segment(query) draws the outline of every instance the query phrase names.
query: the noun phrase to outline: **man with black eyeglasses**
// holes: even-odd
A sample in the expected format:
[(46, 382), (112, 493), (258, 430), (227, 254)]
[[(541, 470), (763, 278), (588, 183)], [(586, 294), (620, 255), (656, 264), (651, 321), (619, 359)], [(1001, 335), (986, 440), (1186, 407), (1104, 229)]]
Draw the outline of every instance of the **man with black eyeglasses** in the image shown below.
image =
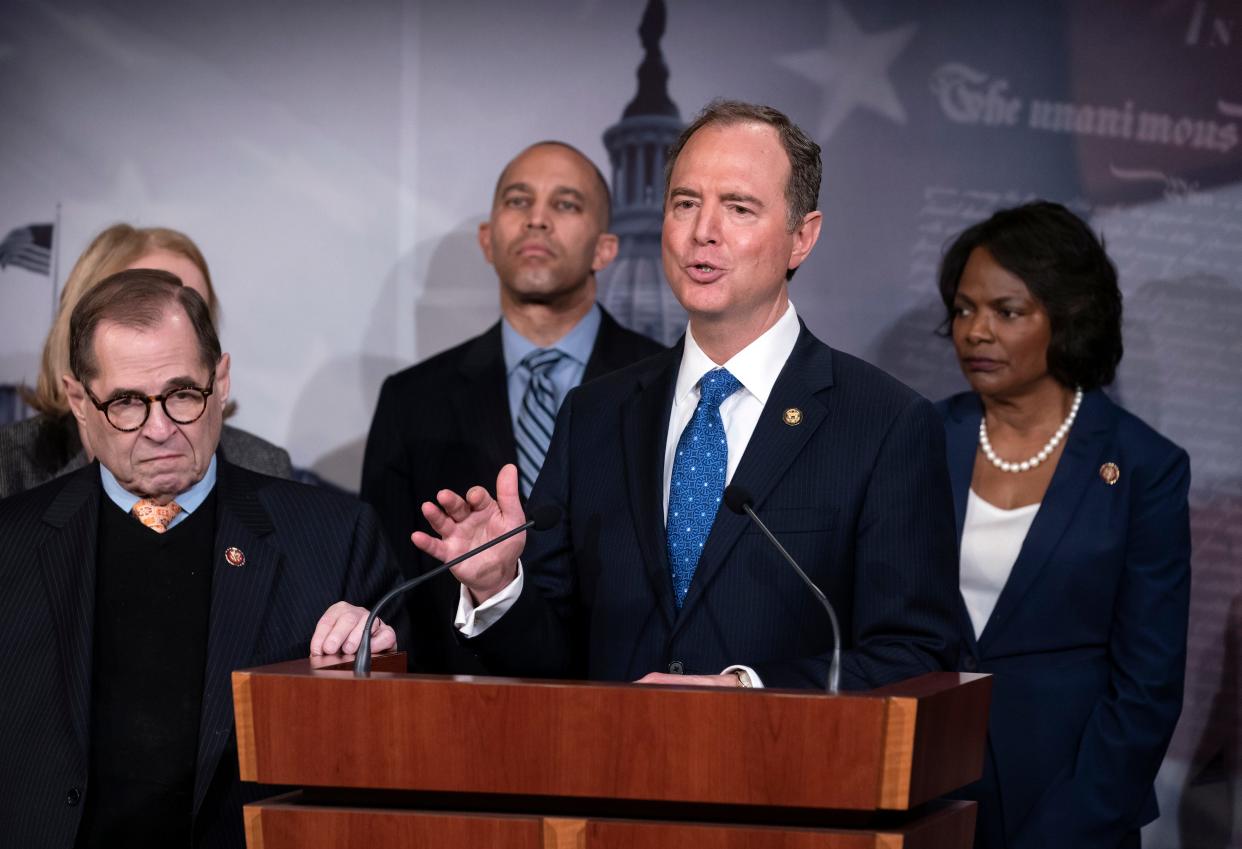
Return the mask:
[[(222, 352), (204, 300), (167, 272), (131, 269), (105, 280), (82, 299), (71, 316), (70, 373), (63, 378), (71, 408), (98, 462), (0, 503), (0, 660), (7, 692), (0, 700), (0, 829), (5, 844), (34, 847), (147, 846), (244, 846), (241, 805), (272, 791), (239, 782), (230, 678), (233, 669), (355, 649), (363, 628), (355, 606), (372, 604), (399, 580), (396, 567), (371, 509), (345, 496), (250, 472), (229, 463), (216, 452), (230, 386), (230, 357)], [(398, 640), (392, 625), (379, 625), (372, 644), (387, 649)]]

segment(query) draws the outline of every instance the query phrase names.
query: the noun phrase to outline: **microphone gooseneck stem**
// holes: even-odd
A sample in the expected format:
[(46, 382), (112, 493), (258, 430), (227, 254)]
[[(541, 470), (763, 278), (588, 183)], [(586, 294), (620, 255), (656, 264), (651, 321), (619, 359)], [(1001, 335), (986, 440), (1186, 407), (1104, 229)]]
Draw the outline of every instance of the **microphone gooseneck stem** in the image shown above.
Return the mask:
[(368, 677), (371, 670), (371, 654), (370, 647), (372, 626), (380, 610), (393, 598), (439, 575), (462, 562), (506, 540), (535, 526), (536, 520), (532, 519), (516, 527), (452, 560), (446, 562), (427, 573), (407, 580), (390, 591), (375, 604), (367, 618), (356, 654), (354, 666), (354, 677)]
[(839, 693), (840, 661), (840, 647), (841, 641), (838, 621), (834, 609), (822, 591), (811, 580), (779, 541), (759, 518), (748, 503), (742, 503), (742, 508), (745, 512), (795, 571), (824, 607), (830, 619), (833, 635), (833, 649), (828, 678), (827, 693)]

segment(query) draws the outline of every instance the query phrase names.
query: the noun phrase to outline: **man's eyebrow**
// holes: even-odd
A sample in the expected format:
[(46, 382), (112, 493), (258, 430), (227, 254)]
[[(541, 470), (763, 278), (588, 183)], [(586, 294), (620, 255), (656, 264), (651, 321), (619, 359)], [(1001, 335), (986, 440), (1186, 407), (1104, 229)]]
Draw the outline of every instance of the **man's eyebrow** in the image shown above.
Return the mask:
[(184, 375), (171, 378), (165, 382), (164, 387), (165, 392), (173, 389), (189, 387), (198, 388), (204, 388), (207, 382), (200, 382), (196, 377)]
[(669, 197), (687, 197), (695, 199), (698, 199), (702, 197), (698, 191), (685, 187), (678, 186), (671, 189), (669, 193)]
[(751, 206), (762, 208), (766, 205), (761, 200), (753, 196), (740, 193), (730, 192), (722, 195), (721, 200), (727, 202), (732, 202), (741, 203)]
[(500, 196), (503, 196), (515, 191), (529, 193), (533, 193), (533, 191), (529, 184), (522, 182), (518, 182), (505, 185), (500, 192)]
[(586, 202), (586, 195), (581, 191), (575, 188), (566, 186), (556, 187), (554, 194), (557, 196), (568, 195), (584, 203)]
[[(200, 383), (196, 378), (186, 375), (171, 378), (164, 383), (162, 392), (188, 387), (203, 388), (205, 384)], [(125, 396), (135, 396), (146, 397), (147, 393), (143, 389), (127, 387), (118, 387), (107, 395), (107, 400), (113, 400)]]

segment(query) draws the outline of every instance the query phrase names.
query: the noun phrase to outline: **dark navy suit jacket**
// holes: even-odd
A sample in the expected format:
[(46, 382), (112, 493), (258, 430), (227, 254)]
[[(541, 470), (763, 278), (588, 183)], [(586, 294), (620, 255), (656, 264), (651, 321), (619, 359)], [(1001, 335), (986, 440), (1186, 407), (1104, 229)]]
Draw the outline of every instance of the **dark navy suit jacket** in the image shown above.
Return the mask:
[[(221, 460), (218, 464), (215, 550), (194, 798), (195, 846), (244, 846), (240, 805), (271, 793), (271, 788), (238, 782), (231, 671), (306, 656), (316, 621), (328, 606), (341, 599), (367, 607), (398, 582), (398, 573), (372, 510), (353, 499), (332, 492), (254, 473)], [(0, 844), (27, 847), (72, 848), (87, 794), (97, 530), (102, 491), (98, 464), (93, 464), (0, 502), (0, 662), (5, 683), (0, 711)], [(223, 551), (232, 545), (246, 555), (243, 567), (228, 566)], [(403, 617), (398, 616), (399, 639), (406, 637)]]
[[(428, 530), (419, 506), (444, 488), (463, 493), (476, 484), (492, 489), (500, 467), (517, 461), (499, 321), (483, 334), (387, 378), (382, 387), (366, 446), (360, 497), (375, 508), (406, 577), (423, 574), (441, 563), (415, 549), (409, 535), (416, 529)], [(414, 638), (408, 650), (416, 668), (427, 672), (485, 673), (471, 654), (458, 647), (452, 623), (461, 585), (448, 573), (407, 595)], [(601, 324), (583, 375), (583, 383), (666, 349), (660, 344), (622, 327), (601, 307)]]
[[(969, 790), (980, 802), (978, 844), (982, 847), (1116, 847), (1157, 814), (1152, 785), (1180, 711), (1185, 660), (1190, 578), (1188, 496), (1190, 472), (1187, 454), (1098, 391), (1087, 392), (1048, 489), (993, 612), (977, 641), (963, 603), (959, 608), (962, 669), (993, 674), (988, 757), (983, 780)], [(941, 402), (959, 536), (973, 471), (982, 409), (977, 396), (966, 393)], [(1112, 462), (1121, 474), (1112, 486), (1101, 475), (1102, 465)]]
[[(662, 478), (670, 408), (682, 352), (678, 347), (574, 390), (562, 406), (549, 454), (530, 501), (562, 506), (566, 517), (555, 530), (529, 534), (523, 562), (527, 577), (521, 594), (507, 614), (468, 644), (495, 672), (630, 681), (655, 670), (715, 675), (732, 663), (749, 665), (772, 687), (822, 687), (826, 680), (832, 633), (825, 611), (750, 521), (721, 505), (681, 611), (676, 611), (666, 552)], [(942, 430), (931, 403), (865, 362), (827, 348), (803, 327), (732, 478), (753, 496), (755, 510), (834, 604), (840, 617), (843, 638), (842, 685), (862, 689), (954, 665), (957, 646), (955, 617), (957, 574), (950, 495), (944, 460)], [(787, 425), (785, 411), (800, 409), (801, 422)]]

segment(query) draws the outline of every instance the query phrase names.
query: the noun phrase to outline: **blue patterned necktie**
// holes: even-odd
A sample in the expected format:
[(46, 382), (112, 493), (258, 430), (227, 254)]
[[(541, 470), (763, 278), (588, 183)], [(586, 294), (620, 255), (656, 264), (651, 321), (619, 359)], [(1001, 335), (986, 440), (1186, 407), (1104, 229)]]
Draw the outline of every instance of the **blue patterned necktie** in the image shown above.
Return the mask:
[(722, 402), (742, 387), (741, 383), (723, 367), (706, 372), (699, 382), (700, 399), (691, 419), (679, 438), (671, 476), (666, 535), (676, 606), (681, 608), (720, 504), (725, 484), (728, 455), (727, 439), (719, 409)]
[(529, 378), (517, 419), (515, 437), (522, 494), (528, 498), (547, 454), (556, 419), (557, 403), (555, 388), (549, 373), (567, 355), (556, 349), (537, 349), (524, 356), (519, 366), (528, 372)]

